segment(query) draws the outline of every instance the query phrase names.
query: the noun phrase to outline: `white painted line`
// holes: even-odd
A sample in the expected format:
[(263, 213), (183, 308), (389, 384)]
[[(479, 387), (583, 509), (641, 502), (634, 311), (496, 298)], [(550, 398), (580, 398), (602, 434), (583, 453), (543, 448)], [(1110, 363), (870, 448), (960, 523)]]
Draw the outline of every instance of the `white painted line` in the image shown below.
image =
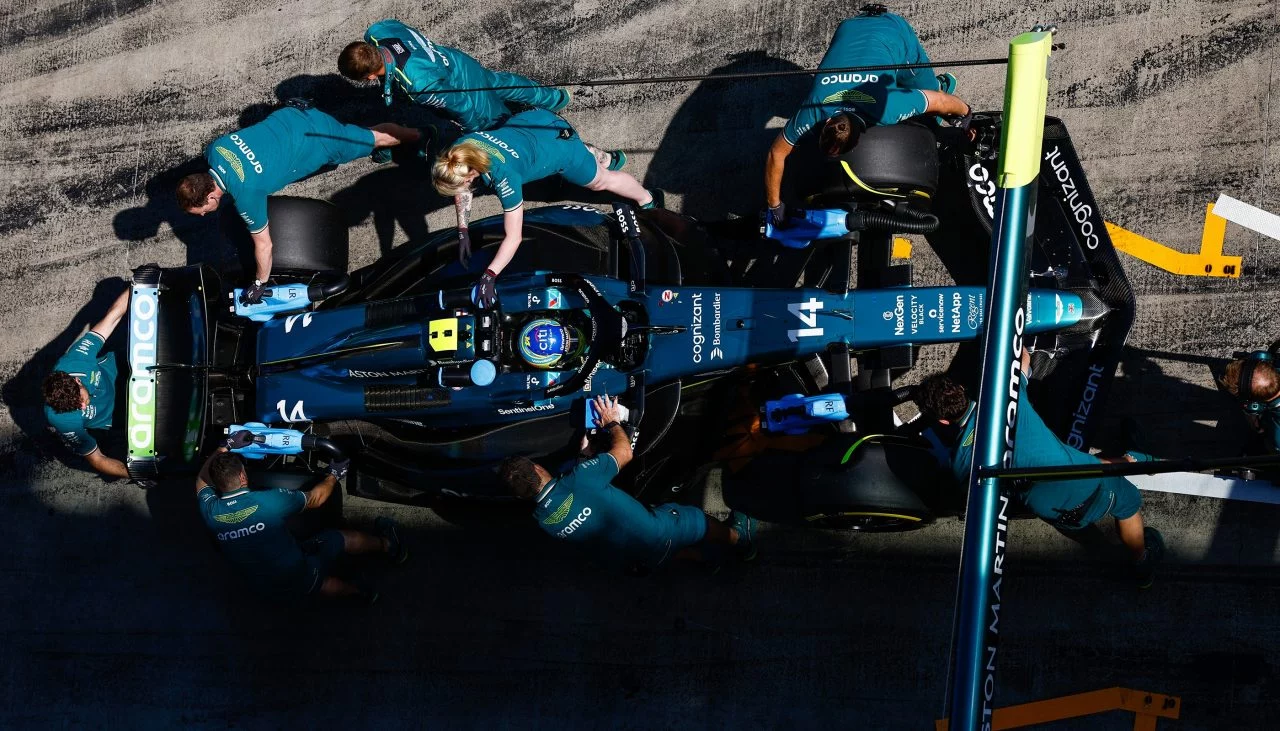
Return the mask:
[(1169, 474), (1131, 476), (1127, 478), (1141, 490), (1148, 491), (1180, 494), (1228, 500), (1270, 504), (1280, 504), (1280, 487), (1266, 480), (1246, 480), (1219, 477), (1198, 473), (1167, 473)]
[(1221, 193), (1213, 209), (1214, 214), (1227, 220), (1274, 239), (1280, 240), (1280, 217), (1267, 211), (1240, 201)]

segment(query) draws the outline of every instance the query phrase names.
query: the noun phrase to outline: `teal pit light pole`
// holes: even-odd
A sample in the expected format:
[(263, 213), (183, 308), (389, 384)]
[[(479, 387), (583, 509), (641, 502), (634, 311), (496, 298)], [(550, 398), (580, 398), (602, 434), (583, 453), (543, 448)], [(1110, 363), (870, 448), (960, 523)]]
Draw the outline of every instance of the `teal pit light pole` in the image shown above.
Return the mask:
[(979, 478), (978, 469), (1010, 466), (1015, 435), (1030, 246), (1034, 228), (1036, 196), (1047, 99), (1047, 64), (1052, 44), (1052, 32), (1037, 29), (1018, 36), (1010, 43), (997, 180), (996, 216), (992, 239), (989, 309), (985, 314), (984, 361), (976, 415), (974, 458), (971, 473), (954, 624), (947, 711), (951, 729), (977, 731), (990, 729), (994, 704), (996, 659), (1001, 617), (1003, 568), (1009, 511), (1009, 496), (1001, 491), (999, 478)]

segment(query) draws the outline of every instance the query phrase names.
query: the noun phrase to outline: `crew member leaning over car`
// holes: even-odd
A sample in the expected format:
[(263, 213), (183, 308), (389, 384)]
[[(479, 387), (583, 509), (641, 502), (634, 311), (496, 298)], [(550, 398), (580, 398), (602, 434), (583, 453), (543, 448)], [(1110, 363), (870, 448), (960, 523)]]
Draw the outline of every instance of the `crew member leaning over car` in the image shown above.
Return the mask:
[(588, 555), (614, 567), (641, 574), (655, 570), (677, 555), (696, 556), (695, 545), (704, 544), (730, 548), (745, 562), (755, 558), (754, 519), (736, 511), (728, 523), (721, 523), (695, 507), (671, 503), (650, 508), (609, 483), (632, 458), (630, 440), (620, 423), (617, 399), (598, 395), (595, 400), (596, 426), (612, 438), (609, 450), (577, 463), (568, 473), (555, 477), (525, 456), (505, 459), (498, 471), (514, 496), (535, 501), (534, 516), (544, 533), (580, 546)]
[(114, 353), (101, 354), (102, 347), (128, 311), (130, 291), (126, 289), (114, 302), (102, 320), (94, 324), (57, 362), (54, 369), (43, 381), (42, 390), (45, 402), (45, 415), (51, 430), (56, 432), (67, 446), (85, 459), (92, 468), (103, 475), (114, 477), (128, 477), (123, 461), (105, 456), (89, 430), (103, 430), (111, 428), (115, 403), (115, 383), (118, 373)]
[[(819, 73), (801, 108), (788, 121), (769, 151), (765, 167), (766, 202), (775, 222), (785, 222), (785, 209), (781, 197), (781, 186), (786, 160), (799, 140), (812, 129), (821, 127), (818, 142), (821, 151), (828, 156), (843, 154), (852, 148), (861, 131), (871, 126), (892, 124), (922, 114), (962, 116), (970, 114), (970, 106), (949, 92), (954, 89), (954, 76), (935, 77), (932, 68), (829, 73)], [(900, 15), (884, 12), (883, 6), (867, 6), (861, 14), (840, 23), (820, 64), (819, 69), (884, 65), (929, 63), (928, 57), (911, 26)], [(948, 88), (942, 91), (940, 81)]]
[[(387, 122), (370, 128), (343, 124), (329, 115), (303, 104), (278, 109), (260, 123), (221, 136), (208, 145), (204, 153), (211, 170), (186, 176), (178, 185), (177, 198), (180, 206), (189, 213), (202, 216), (217, 210), (223, 195), (230, 195), (238, 213), (247, 225), (253, 241), (256, 270), (254, 283), (243, 292), (242, 302), (259, 303), (272, 268), (272, 242), (267, 214), (267, 196), (328, 166), (340, 165), (402, 143), (417, 143), (421, 136), (418, 130)], [(374, 158), (379, 162), (389, 161), (389, 155)]]
[[(1060, 530), (1069, 532), (1086, 530), (1110, 514), (1114, 517), (1120, 540), (1132, 555), (1135, 577), (1140, 589), (1152, 585), (1155, 567), (1163, 556), (1164, 546), (1161, 534), (1155, 528), (1145, 527), (1140, 511), (1142, 500), (1138, 490), (1129, 480), (1119, 477), (1034, 482), (1018, 496), (1033, 513)], [(934, 431), (944, 443), (950, 442), (953, 474), (967, 486), (972, 465), (975, 440), (976, 406), (963, 387), (944, 374), (936, 374), (924, 380), (917, 388), (915, 399), (923, 418), (939, 425)], [(1087, 454), (1062, 443), (1036, 412), (1026, 396), (1031, 350), (1024, 348), (1023, 352), (1013, 460), (1012, 467), (1084, 465), (1123, 461), (1150, 461), (1150, 456), (1132, 451), (1117, 459), (1106, 459)]]
[(498, 196), (503, 207), (504, 239), (478, 284), (477, 303), (489, 307), (496, 299), (495, 278), (511, 260), (522, 241), (523, 202), (523, 184), (559, 174), (569, 182), (596, 191), (607, 191), (632, 200), (644, 208), (654, 207), (654, 196), (629, 174), (618, 172), (625, 158), (616, 154), (611, 165), (605, 166), (568, 122), (552, 112), (536, 109), (516, 114), (498, 129), (465, 134), (438, 158), (433, 167), (433, 184), (440, 194), (454, 197), (459, 231), (459, 256), (465, 265), (469, 259), (471, 245), (467, 224), (472, 198), (471, 186), (478, 179)]
[(205, 463), (195, 484), (202, 519), (215, 538), (221, 552), (254, 590), (269, 599), (292, 603), (309, 597), (361, 599), (371, 604), (379, 597), (373, 588), (359, 586), (329, 573), (334, 562), (344, 554), (385, 553), (395, 564), (406, 561), (408, 554), (395, 523), (388, 518), (377, 518), (378, 536), (348, 529), (323, 531), (301, 544), (290, 534), (284, 522), (289, 516), (324, 505), (348, 469), (348, 459), (332, 461), (323, 480), (308, 491), (283, 489), (250, 490), (243, 460), (229, 449), (246, 447), (254, 437), (247, 429), (232, 433)]
[[(338, 60), (339, 71), (347, 78), (359, 82), (382, 82), (386, 104), (391, 104), (391, 82), (395, 83), (415, 103), (439, 110), (457, 122), (465, 133), (496, 127), (512, 114), (505, 103), (509, 101), (555, 112), (563, 111), (571, 97), (566, 89), (538, 86), (536, 82), (517, 74), (491, 71), (462, 51), (433, 43), (421, 30), (392, 19), (385, 19), (370, 26), (362, 41), (353, 42), (343, 49)], [(460, 89), (485, 89), (461, 93), (449, 93)], [(490, 87), (524, 87), (490, 89)]]
[[(1267, 449), (1272, 452), (1280, 452), (1280, 374), (1276, 370), (1272, 356), (1259, 357), (1263, 354), (1254, 354), (1247, 358), (1235, 360), (1228, 364), (1223, 377), (1220, 381), (1221, 386), (1239, 401), (1254, 429), (1260, 433)], [(1241, 382), (1247, 379), (1248, 385), (1242, 389)]]

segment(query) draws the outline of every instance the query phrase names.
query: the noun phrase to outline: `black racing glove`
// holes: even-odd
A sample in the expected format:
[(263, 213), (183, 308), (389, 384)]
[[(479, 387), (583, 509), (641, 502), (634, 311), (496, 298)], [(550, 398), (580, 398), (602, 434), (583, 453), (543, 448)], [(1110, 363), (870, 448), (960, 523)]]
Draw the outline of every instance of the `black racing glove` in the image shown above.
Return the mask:
[(229, 435), (225, 440), (223, 446), (228, 450), (241, 449), (248, 446), (254, 442), (254, 435), (250, 430), (241, 429)]
[(476, 286), (474, 297), (476, 304), (483, 308), (491, 308), (497, 300), (496, 287), (496, 275), (491, 269), (486, 269)]
[(326, 469), (327, 474), (332, 476), (336, 479), (341, 480), (346, 476), (350, 465), (350, 460), (346, 458), (331, 460)]
[(241, 305), (253, 305), (260, 304), (263, 299), (265, 287), (261, 281), (255, 280), (253, 284), (243, 290), (240, 300)]
[(971, 106), (967, 105), (967, 113), (957, 119), (954, 123), (955, 127), (968, 132), (972, 123), (974, 114)]
[(786, 225), (786, 207), (784, 202), (780, 202), (777, 206), (768, 207), (767, 211), (775, 228), (784, 228)]
[(458, 241), (458, 249), (459, 261), (464, 268), (469, 266), (469, 262), (471, 257), (471, 248), (472, 244), (468, 227), (461, 227), (457, 229)]

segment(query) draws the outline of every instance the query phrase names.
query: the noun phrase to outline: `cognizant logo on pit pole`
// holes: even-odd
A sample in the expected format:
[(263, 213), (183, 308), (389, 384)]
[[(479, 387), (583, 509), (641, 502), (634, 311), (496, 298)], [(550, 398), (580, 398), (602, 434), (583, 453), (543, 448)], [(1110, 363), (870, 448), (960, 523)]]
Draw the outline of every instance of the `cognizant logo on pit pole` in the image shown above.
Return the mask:
[(158, 326), (158, 288), (135, 285), (131, 296), (129, 330), (129, 363), (131, 371), (128, 394), (127, 435), (130, 457), (148, 458), (154, 456), (155, 394), (155, 376), (152, 369), (156, 362)]

